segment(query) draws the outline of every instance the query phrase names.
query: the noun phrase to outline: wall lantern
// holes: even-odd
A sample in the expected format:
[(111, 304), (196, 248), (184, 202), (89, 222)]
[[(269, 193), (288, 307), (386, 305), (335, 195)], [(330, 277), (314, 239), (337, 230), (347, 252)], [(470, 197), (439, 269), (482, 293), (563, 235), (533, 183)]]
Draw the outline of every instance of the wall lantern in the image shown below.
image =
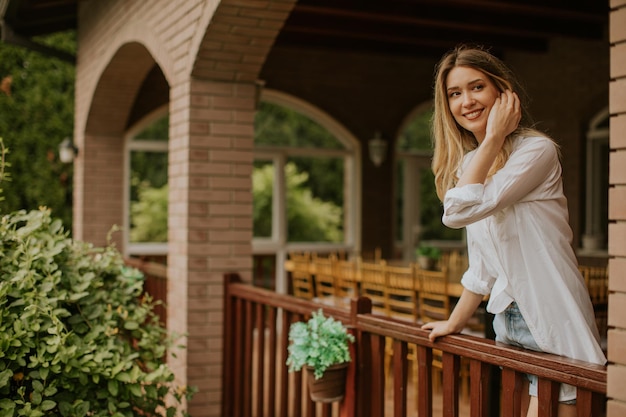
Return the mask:
[(78, 150), (69, 137), (67, 137), (59, 144), (59, 158), (62, 163), (72, 163), (77, 155), (78, 154)]
[(382, 138), (380, 132), (376, 131), (374, 138), (370, 139), (368, 144), (369, 148), (369, 153), (370, 159), (376, 167), (379, 167), (384, 161), (386, 157), (387, 146), (387, 142)]

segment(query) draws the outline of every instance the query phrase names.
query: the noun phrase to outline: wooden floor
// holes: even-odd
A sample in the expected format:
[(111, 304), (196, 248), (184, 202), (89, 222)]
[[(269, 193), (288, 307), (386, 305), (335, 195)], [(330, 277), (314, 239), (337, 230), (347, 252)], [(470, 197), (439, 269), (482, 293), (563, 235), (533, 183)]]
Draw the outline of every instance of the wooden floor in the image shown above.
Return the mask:
[[(409, 377), (407, 393), (408, 400), (407, 415), (412, 416), (416, 416), (417, 412), (416, 408), (418, 399), (416, 397), (417, 390)], [(443, 401), (441, 389), (438, 390), (433, 387), (433, 417), (441, 417), (443, 413)], [(390, 380), (387, 386), (385, 417), (393, 416), (393, 400), (391, 387), (393, 382), (390, 376)], [(470, 407), (469, 398), (464, 399), (460, 397), (459, 402), (459, 417), (466, 417), (470, 415)]]

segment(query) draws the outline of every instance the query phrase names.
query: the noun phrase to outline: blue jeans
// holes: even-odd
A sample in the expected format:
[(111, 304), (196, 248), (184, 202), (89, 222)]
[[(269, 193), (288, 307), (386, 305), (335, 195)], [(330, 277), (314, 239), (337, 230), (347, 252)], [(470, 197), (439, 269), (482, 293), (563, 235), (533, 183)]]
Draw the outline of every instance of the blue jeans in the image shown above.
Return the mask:
[[(496, 341), (536, 351), (541, 351), (530, 331), (516, 303), (517, 302), (513, 302), (501, 313), (496, 314), (493, 325), (496, 336)], [(576, 404), (576, 387), (566, 384), (561, 384), (559, 396), (559, 402), (571, 405)], [(537, 396), (538, 387), (537, 389), (538, 380), (537, 376), (528, 374), (529, 386), (529, 394), (532, 396)]]

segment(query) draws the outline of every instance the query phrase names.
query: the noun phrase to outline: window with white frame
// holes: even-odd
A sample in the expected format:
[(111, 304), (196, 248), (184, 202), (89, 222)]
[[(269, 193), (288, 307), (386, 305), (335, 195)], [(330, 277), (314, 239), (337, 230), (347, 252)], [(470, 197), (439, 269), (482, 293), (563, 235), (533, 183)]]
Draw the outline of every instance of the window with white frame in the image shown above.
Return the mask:
[(399, 134), (396, 146), (395, 202), (395, 230), (396, 250), (405, 260), (410, 261), (415, 260), (415, 249), (421, 242), (428, 241), (442, 247), (455, 248), (462, 248), (464, 244), (463, 230), (446, 228), (441, 222), (442, 212), (442, 205), (437, 196), (434, 183), (434, 177), (431, 169), (432, 153), (432, 144), (430, 130), (430, 122), (432, 115), (432, 105), (429, 101), (418, 106), (407, 118)]
[(163, 108), (136, 124), (134, 128), (129, 131), (125, 145), (125, 204), (124, 229), (125, 251), (127, 255), (167, 255), (168, 226), (167, 222), (168, 210), (168, 118), (167, 108)]
[(608, 167), (609, 155), (609, 112), (607, 108), (597, 114), (590, 123), (586, 140), (586, 153), (585, 200), (584, 232), (581, 239), (582, 249), (588, 252), (606, 252), (608, 228), (608, 177), (609, 171)]
[(351, 253), (357, 251), (359, 235), (357, 213), (359, 194), (357, 157), (358, 141), (343, 128), (320, 110), (298, 99), (279, 92), (264, 89), (255, 120), (255, 160), (253, 172), (254, 237), (253, 250), (256, 257), (269, 256), (276, 271), (276, 281), (272, 287), (279, 291), (287, 291), (282, 266), (289, 251), (333, 252), (340, 251)]

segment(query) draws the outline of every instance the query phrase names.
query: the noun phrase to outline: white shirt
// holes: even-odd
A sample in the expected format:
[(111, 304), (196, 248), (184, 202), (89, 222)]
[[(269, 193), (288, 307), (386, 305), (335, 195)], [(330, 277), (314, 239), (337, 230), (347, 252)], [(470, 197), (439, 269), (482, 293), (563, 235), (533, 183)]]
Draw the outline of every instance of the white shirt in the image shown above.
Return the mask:
[[(512, 154), (506, 164), (483, 184), (471, 184), (451, 189), (445, 194), (443, 223), (452, 228), (467, 227), (469, 266), (462, 279), (463, 286), (474, 293), (491, 295), (486, 310), (494, 314), (502, 312), (512, 301), (516, 301), (523, 316), (538, 345), (543, 351), (593, 363), (605, 364), (606, 358), (601, 348), (592, 304), (583, 279), (577, 267), (577, 261), (571, 244), (572, 232), (568, 222), (567, 202), (562, 189), (561, 168), (557, 147), (550, 139), (543, 137), (515, 138)], [(463, 168), (467, 165), (476, 152), (472, 151), (464, 157)]]

